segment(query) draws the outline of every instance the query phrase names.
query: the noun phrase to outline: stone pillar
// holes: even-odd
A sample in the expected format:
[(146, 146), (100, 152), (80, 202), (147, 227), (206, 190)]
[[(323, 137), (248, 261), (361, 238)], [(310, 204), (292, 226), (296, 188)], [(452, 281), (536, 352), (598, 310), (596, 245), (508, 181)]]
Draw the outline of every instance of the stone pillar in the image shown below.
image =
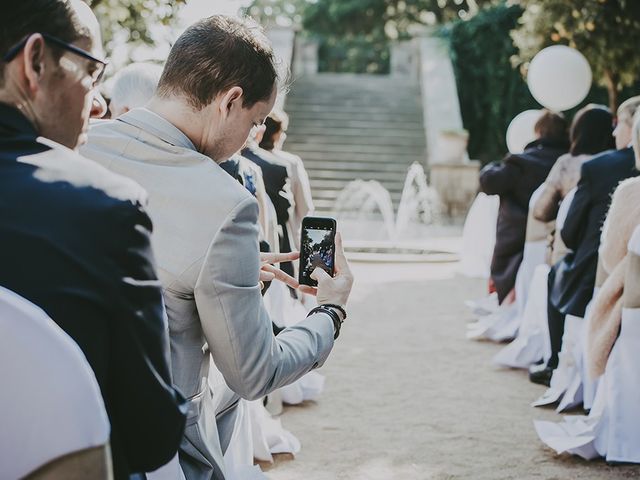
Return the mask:
[(408, 41), (396, 42), (392, 43), (390, 49), (390, 74), (393, 76), (407, 78), (413, 81), (419, 81), (420, 62), (419, 47), (413, 39)]
[(430, 163), (430, 184), (437, 192), (443, 204), (447, 214), (451, 217), (464, 217), (478, 192), (479, 180), (480, 161), (475, 160), (467, 161), (463, 163)]
[(478, 177), (480, 166), (479, 161), (470, 161), (466, 151), (468, 134), (463, 128), (455, 77), (448, 46), (445, 41), (427, 29), (419, 40), (420, 50), (420, 76), (426, 139), (427, 139), (427, 163), (430, 173), (430, 183), (438, 193), (448, 214), (452, 216), (461, 216), (466, 214), (478, 191)]
[(297, 35), (295, 41), (295, 46), (293, 64), (293, 71), (294, 77), (299, 77), (307, 75), (315, 75), (318, 71), (318, 51), (319, 45), (317, 41), (313, 39), (305, 37), (302, 35)]

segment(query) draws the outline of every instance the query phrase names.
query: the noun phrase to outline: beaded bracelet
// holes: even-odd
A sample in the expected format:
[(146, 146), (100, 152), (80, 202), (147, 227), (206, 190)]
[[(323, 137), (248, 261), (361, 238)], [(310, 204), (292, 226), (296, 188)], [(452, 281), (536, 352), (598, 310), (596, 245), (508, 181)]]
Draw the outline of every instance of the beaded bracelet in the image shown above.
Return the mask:
[(342, 315), (343, 316), (342, 321), (346, 320), (347, 316), (347, 312), (346, 311), (342, 306), (335, 304), (322, 304), (322, 306), (326, 307), (330, 307), (335, 309), (339, 311)]
[(342, 322), (339, 317), (337, 313), (332, 309), (324, 305), (321, 305), (314, 308), (308, 313), (307, 317), (315, 313), (324, 313), (328, 315), (331, 319), (333, 323), (334, 327), (334, 340), (338, 338)]

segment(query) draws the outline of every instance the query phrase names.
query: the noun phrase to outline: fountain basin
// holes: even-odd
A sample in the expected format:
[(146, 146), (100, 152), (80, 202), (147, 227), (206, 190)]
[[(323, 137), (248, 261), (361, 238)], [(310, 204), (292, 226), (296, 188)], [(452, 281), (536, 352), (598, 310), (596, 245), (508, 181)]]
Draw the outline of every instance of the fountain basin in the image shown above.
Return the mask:
[(450, 263), (459, 261), (458, 253), (437, 248), (437, 245), (430, 245), (423, 242), (405, 242), (375, 241), (349, 241), (345, 243), (345, 254), (350, 261), (361, 262), (394, 263)]

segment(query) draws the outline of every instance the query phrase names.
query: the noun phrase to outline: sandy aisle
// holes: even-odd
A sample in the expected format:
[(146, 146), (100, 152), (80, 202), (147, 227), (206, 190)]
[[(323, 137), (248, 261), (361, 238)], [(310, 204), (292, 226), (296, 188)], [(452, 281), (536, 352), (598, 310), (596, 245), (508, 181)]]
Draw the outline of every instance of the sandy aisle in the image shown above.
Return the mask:
[(530, 408), (529, 403), (542, 393), (543, 388), (529, 383), (523, 372), (500, 370), (489, 363), (500, 347), (493, 344), (467, 341), (464, 336), (468, 314), (462, 303), (462, 299), (479, 297), (483, 291), (483, 282), (454, 276), (452, 265), (430, 265), (400, 266), (359, 264), (354, 267), (358, 281), (350, 308), (350, 318), (331, 357), (322, 370), (327, 378), (325, 393), (317, 404), (288, 408), (282, 418), (284, 426), (298, 436), (304, 446), (296, 461), (281, 461), (267, 473), (272, 480), (295, 480), (528, 479), (598, 479), (640, 478), (640, 467), (609, 467), (603, 462), (588, 462), (569, 456), (558, 457), (538, 440), (532, 425), (532, 419), (560, 419), (553, 411)]

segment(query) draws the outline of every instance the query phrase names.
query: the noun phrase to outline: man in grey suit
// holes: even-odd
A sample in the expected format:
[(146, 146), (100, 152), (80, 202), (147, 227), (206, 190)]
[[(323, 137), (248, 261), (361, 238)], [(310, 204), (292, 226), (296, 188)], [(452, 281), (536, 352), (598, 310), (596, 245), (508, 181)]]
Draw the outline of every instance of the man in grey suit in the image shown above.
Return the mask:
[[(135, 179), (149, 192), (149, 211), (155, 226), (153, 238), (169, 321), (173, 380), (191, 402), (187, 423), (179, 460), (187, 479), (224, 479), (223, 453), (232, 433), (237, 399), (224, 411), (216, 413), (207, 380), (211, 356), (231, 389), (240, 397), (253, 400), (294, 381), (325, 362), (337, 337), (353, 279), (342, 250), (340, 235), (336, 236), (336, 275), (332, 278), (319, 268), (314, 274), (318, 288), (299, 286), (295, 280), (268, 264), (297, 258), (297, 254), (258, 254), (258, 206), (254, 197), (218, 165), (240, 149), (254, 126), (262, 124), (275, 102), (277, 75), (272, 48), (257, 26), (230, 17), (216, 16), (195, 23), (177, 40), (170, 53), (155, 96), (144, 108), (135, 109), (114, 120), (93, 127), (85, 153), (111, 170)], [(317, 294), (318, 304), (332, 304), (274, 336), (270, 319), (262, 302), (260, 282), (275, 277), (304, 292)]]

